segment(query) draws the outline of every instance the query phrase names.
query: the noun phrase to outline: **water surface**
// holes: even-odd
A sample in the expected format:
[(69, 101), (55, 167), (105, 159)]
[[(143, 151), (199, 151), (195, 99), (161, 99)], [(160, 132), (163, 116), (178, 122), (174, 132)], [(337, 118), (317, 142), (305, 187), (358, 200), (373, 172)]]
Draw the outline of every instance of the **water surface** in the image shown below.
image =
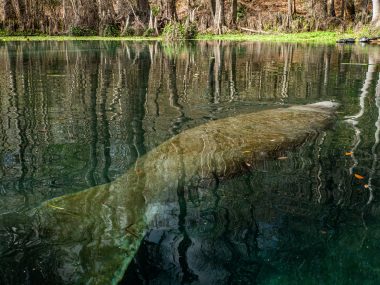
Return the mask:
[(160, 217), (153, 223), (133, 263), (125, 274), (122, 284), (298, 284), (378, 284), (380, 280), (380, 225), (378, 144), (380, 137), (380, 48), (375, 46), (334, 46), (268, 43), (196, 42), (179, 44), (119, 42), (36, 42), (0, 43), (0, 216), (7, 216), (0, 222), (0, 284), (63, 284), (75, 266), (59, 271), (59, 257), (48, 251), (37, 240), (22, 237), (26, 227), (19, 215), (49, 199), (112, 181), (124, 173), (145, 153), (182, 131), (215, 119), (271, 108), (329, 100), (341, 102), (338, 119), (333, 129), (320, 134), (318, 138), (292, 151), (282, 153), (280, 159), (269, 159), (252, 166), (249, 172), (237, 177), (175, 189), (176, 199), (162, 206)]

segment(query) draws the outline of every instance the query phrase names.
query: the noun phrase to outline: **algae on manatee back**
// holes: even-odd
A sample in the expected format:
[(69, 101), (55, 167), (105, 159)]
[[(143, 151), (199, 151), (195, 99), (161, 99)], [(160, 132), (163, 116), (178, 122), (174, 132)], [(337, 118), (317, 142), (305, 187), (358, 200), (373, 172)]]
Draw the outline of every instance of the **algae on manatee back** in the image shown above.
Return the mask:
[(151, 220), (159, 217), (159, 207), (152, 206), (177, 200), (176, 190), (185, 185), (198, 185), (202, 180), (217, 177), (228, 177), (246, 171), (255, 161), (302, 144), (308, 137), (314, 137), (333, 122), (336, 105), (328, 101), (315, 104), (257, 112), (213, 121), (186, 131), (168, 140), (136, 161), (135, 165), (122, 176), (110, 184), (97, 186), (78, 193), (60, 197), (46, 202), (33, 212), (34, 227), (40, 234), (40, 239), (53, 248), (59, 262), (60, 276), (65, 283), (76, 284), (103, 284), (116, 283), (120, 280), (139, 247)]

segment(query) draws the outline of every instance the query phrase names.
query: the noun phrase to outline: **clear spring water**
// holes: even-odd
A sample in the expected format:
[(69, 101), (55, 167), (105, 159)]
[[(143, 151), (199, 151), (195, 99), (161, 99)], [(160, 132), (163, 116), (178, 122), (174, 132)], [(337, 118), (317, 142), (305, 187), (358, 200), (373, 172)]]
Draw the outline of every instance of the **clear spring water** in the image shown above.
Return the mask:
[(133, 165), (137, 158), (174, 135), (210, 120), (286, 105), (311, 103), (326, 100), (334, 100), (342, 104), (334, 128), (321, 134), (317, 139), (276, 159), (263, 161), (252, 167), (249, 173), (227, 180), (186, 187), (184, 191), (177, 191), (178, 201), (165, 206), (160, 219), (149, 231), (135, 259), (124, 276), (123, 284), (380, 284), (380, 223), (378, 146), (380, 138), (380, 48), (376, 46), (338, 46), (270, 43), (196, 42), (178, 44), (123, 42), (78, 42), (0, 43), (0, 215), (7, 215), (0, 225), (0, 284), (61, 284), (72, 268), (59, 272), (53, 253), (47, 254), (35, 240), (17, 239), (25, 226), (18, 215), (49, 199), (112, 181)]

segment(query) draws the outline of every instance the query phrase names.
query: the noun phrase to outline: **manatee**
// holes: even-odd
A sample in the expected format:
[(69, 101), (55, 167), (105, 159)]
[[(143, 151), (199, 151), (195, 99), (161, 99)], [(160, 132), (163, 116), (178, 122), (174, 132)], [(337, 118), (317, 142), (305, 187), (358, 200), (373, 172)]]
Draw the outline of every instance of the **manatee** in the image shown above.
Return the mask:
[(187, 130), (163, 143), (138, 159), (132, 168), (112, 183), (98, 186), (76, 193), (46, 201), (30, 213), (32, 227), (44, 245), (52, 248), (57, 260), (57, 270), (62, 282), (69, 284), (117, 284), (122, 278), (129, 264), (134, 257), (153, 219), (159, 219), (160, 214), (158, 205), (177, 199), (177, 189), (186, 185), (195, 185), (209, 179), (226, 178), (239, 174), (254, 166), (255, 161), (266, 159), (283, 151), (297, 147), (310, 138), (314, 138), (333, 123), (337, 104), (332, 102), (320, 102), (320, 103), (261, 111), (212, 121), (200, 126)]

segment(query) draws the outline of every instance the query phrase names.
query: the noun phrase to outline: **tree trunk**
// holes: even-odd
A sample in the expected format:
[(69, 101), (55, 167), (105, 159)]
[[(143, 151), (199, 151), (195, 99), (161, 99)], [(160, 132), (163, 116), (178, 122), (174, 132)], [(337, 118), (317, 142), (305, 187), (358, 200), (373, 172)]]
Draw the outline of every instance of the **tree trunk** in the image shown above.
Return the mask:
[(150, 6), (148, 0), (138, 0), (137, 3), (137, 13), (141, 21), (145, 24), (146, 24), (149, 18), (150, 10)]
[(191, 1), (189, 0), (187, 0), (187, 15), (186, 24), (188, 24), (192, 22), (192, 8)]
[(6, 27), (7, 30), (13, 30), (15, 22), (16, 16), (15, 12), (12, 5), (11, 0), (4, 0), (2, 4), (3, 4), (3, 7), (2, 7), (4, 15), (4, 23)]
[(168, 0), (167, 3), (167, 16), (170, 21), (178, 21), (178, 19), (176, 11), (176, 5), (175, 0)]
[(346, 5), (346, 0), (342, 0), (341, 2), (341, 6), (340, 17), (341, 18), (343, 19), (345, 14), (345, 5), (346, 7), (345, 3)]
[(215, 10), (214, 23), (215, 32), (218, 34), (222, 34), (223, 32), (223, 30), (222, 29), (225, 22), (224, 11), (224, 0), (216, 0)]
[(361, 10), (362, 14), (367, 14), (368, 4), (369, 1), (367, 0), (362, 0), (361, 3)]
[(323, 0), (322, 3), (322, 13), (323, 17), (327, 17), (328, 15), (328, 0)]
[(345, 7), (346, 11), (346, 15), (349, 20), (354, 20), (355, 18), (356, 11), (355, 10), (355, 1), (353, 0), (346, 0), (346, 4)]
[(232, 29), (236, 29), (237, 25), (237, 0), (232, 0), (231, 15), (231, 27)]
[(112, 4), (112, 1), (107, 0), (98, 0), (98, 5), (99, 25), (99, 29), (100, 35), (106, 35), (106, 29), (110, 26), (115, 25), (115, 16), (116, 14)]
[(288, 0), (288, 14), (289, 18), (291, 18), (293, 14), (292, 0)]
[(380, 28), (380, 0), (372, 0), (373, 12), (372, 19), (372, 23), (371, 21), (372, 26), (377, 27), (375, 28)]
[(215, 17), (215, 11), (216, 5), (215, 0), (209, 0), (210, 11), (213, 18)]
[[(27, 4), (26, 1), (22, 1), (16, 0), (18, 1), (13, 1), (14, 9), (15, 9), (18, 20), (19, 30), (23, 31), (27, 30), (28, 24), (32, 19), (30, 19), (26, 13), (27, 8), (26, 7)], [(37, 3), (34, 5), (38, 5), (38, 0)]]
[(329, 0), (328, 3), (329, 1), (328, 6), (329, 6), (328, 11), (328, 15), (331, 17), (336, 17), (335, 4), (335, 0)]

